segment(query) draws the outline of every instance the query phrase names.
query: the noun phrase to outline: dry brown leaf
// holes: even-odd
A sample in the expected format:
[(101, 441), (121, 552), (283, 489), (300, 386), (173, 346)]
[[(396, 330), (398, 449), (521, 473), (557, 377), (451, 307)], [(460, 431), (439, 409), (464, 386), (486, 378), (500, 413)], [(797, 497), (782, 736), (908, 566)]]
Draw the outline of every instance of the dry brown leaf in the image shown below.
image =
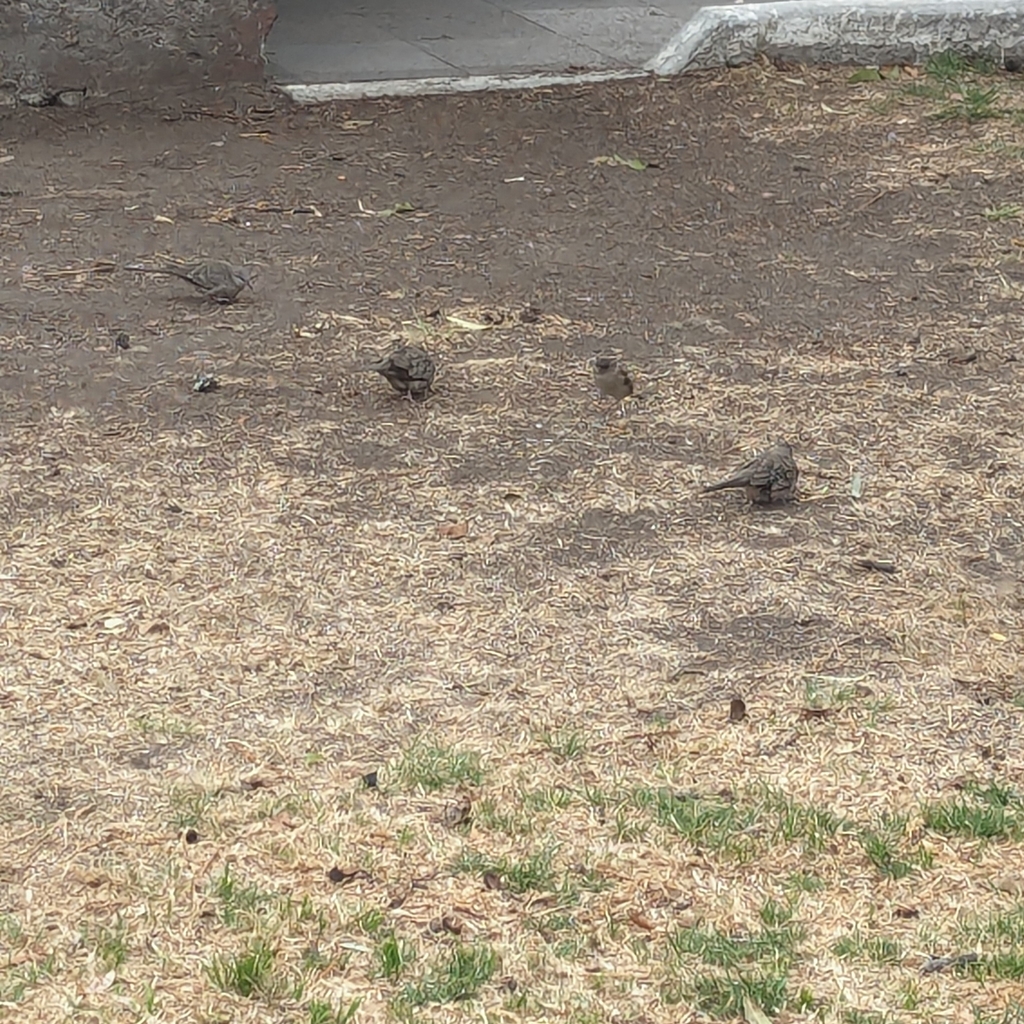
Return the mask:
[(642, 929), (648, 931), (654, 931), (656, 927), (654, 923), (646, 916), (640, 912), (635, 910), (631, 910), (628, 915), (629, 919), (633, 924)]

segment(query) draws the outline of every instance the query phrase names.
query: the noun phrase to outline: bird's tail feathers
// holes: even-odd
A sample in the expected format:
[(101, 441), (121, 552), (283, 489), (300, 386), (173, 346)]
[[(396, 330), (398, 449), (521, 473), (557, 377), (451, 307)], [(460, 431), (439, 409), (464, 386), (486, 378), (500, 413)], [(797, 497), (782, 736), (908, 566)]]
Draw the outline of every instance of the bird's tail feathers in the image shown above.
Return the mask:
[(702, 493), (706, 494), (727, 489), (734, 489), (744, 487), (749, 484), (749, 477), (745, 475), (730, 478), (704, 487)]
[(138, 265), (130, 265), (126, 268), (137, 272), (162, 274), (174, 276), (187, 280), (189, 279), (188, 271), (184, 268), (178, 268), (165, 265), (154, 267), (149, 267)]

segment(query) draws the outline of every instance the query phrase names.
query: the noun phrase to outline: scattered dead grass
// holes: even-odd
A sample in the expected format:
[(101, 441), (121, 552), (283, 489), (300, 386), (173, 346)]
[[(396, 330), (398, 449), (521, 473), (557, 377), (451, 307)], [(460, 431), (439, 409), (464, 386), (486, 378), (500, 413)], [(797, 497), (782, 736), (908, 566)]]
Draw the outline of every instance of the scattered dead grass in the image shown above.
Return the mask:
[[(95, 189), (105, 166), (80, 138), (82, 195), (100, 201), (113, 242), (96, 246), (98, 214), (64, 231), (68, 273), (51, 274), (38, 216), (65, 225), (64, 198), (34, 194), (11, 210), (5, 289), (18, 303), (3, 321), (3, 559), (0, 789), (0, 1003), (21, 1020), (330, 1021), (493, 1019), (664, 1022), (754, 1013), (743, 994), (783, 1020), (1008, 1020), (1024, 971), (1019, 902), (1024, 863), (1019, 826), (1021, 598), (1019, 310), (1005, 276), (1020, 263), (1013, 218), (982, 215), (1014, 193), (1019, 174), (1012, 117), (964, 122), (929, 119), (949, 98), (907, 94), (899, 80), (848, 85), (845, 72), (754, 68), (662, 86), (628, 85), (488, 100), (509, 140), (549, 132), (556, 181), (575, 151), (565, 134), (579, 119), (591, 154), (603, 133), (625, 124), (646, 159), (667, 122), (659, 103), (702, 122), (697, 185), (725, 199), (689, 231), (670, 163), (648, 196), (631, 192), (649, 172), (587, 166), (562, 229), (583, 239), (555, 297), (541, 302), (549, 264), (528, 281), (391, 288), (366, 270), (388, 259), (412, 283), (445, 258), (456, 272), (494, 255), (475, 207), (374, 224), (374, 251), (330, 222), (332, 205), (311, 200), (308, 148), (342, 143), (326, 112), (280, 115), (264, 165), (289, 168), (295, 187), (272, 197), (284, 211), (318, 207), (327, 225), (266, 227), (263, 297), (208, 315), (166, 286), (142, 294), (88, 249), (128, 246), (135, 212)], [(779, 433), (794, 441), (803, 469), (803, 500), (781, 511), (749, 511), (735, 495), (695, 498), (699, 485)], [(346, 141), (352, 177), (422, 145), (464, 100), (359, 107), (386, 143)], [(441, 363), (437, 396), (416, 407), (357, 369), (398, 336), (426, 345)], [(598, 419), (583, 364), (589, 345), (619, 344), (637, 367), (640, 397), (607, 426)], [(600, 262), (585, 246), (613, 214), (607, 197), (671, 213), (676, 229), (639, 231)], [(513, 199), (503, 246), (541, 245), (550, 213)], [(211, 181), (205, 124), (184, 124), (164, 143)], [(776, 158), (777, 178), (730, 179), (713, 146)], [(495, 189), (488, 148), (475, 138), (460, 190)], [(919, 973), (926, 957), (974, 951), (988, 967)], [(65, 143), (25, 136), (24, 173)], [(184, 206), (226, 210), (220, 186), (199, 184)], [(185, 239), (204, 237), (178, 207), (153, 203)], [(416, 188), (442, 184), (449, 170), (426, 161)], [(394, 209), (404, 196), (382, 187), (365, 209)], [(220, 391), (191, 393), (198, 372), (217, 372)], [(104, 332), (126, 323), (134, 346), (116, 350)], [(1020, 84), (1002, 77), (1000, 103), (1017, 103)], [(862, 558), (892, 561), (896, 573), (863, 570)], [(937, 827), (936, 802), (960, 808)], [(738, 694), (747, 717), (729, 721)]]

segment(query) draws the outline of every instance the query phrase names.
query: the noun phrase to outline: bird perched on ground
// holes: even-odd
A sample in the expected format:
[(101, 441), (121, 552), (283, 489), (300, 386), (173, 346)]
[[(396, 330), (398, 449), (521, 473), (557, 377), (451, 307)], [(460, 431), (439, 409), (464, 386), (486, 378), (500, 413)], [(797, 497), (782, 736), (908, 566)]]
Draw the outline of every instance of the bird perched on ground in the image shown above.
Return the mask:
[(211, 300), (224, 304), (233, 302), (244, 288), (252, 288), (253, 271), (246, 267), (237, 267), (225, 261), (210, 260), (179, 267), (168, 265), (152, 268), (134, 265), (130, 269), (146, 273), (157, 273), (175, 276), (188, 282), (203, 292)]
[(435, 364), (432, 358), (424, 351), (414, 346), (402, 346), (387, 356), (371, 364), (368, 369), (382, 375), (394, 390), (415, 400), (425, 400), (429, 393), (435, 374)]
[(791, 500), (795, 495), (799, 474), (790, 443), (780, 439), (738, 470), (733, 476), (704, 488), (703, 494), (733, 488), (744, 488), (747, 499), (756, 504), (769, 504)]
[(627, 370), (618, 364), (617, 360), (613, 357), (607, 356), (597, 356), (594, 361), (594, 382), (603, 395), (612, 399), (617, 404), (632, 396), (634, 387), (632, 379)]

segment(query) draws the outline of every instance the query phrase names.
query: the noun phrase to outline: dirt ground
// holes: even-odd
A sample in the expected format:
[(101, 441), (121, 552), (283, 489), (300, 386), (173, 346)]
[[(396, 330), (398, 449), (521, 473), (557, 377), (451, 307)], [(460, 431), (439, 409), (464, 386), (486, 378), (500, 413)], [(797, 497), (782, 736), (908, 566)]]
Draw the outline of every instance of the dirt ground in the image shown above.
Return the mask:
[[(529, 1020), (662, 1022), (768, 1013), (779, 1020), (1010, 1021), (1024, 975), (1021, 718), (1022, 194), (1024, 83), (1012, 75), (933, 74), (851, 83), (842, 71), (757, 67), (672, 81), (292, 109), (259, 97), (244, 111), (19, 111), (0, 122), (0, 473), (3, 522), (0, 705), (0, 1003), (25, 1021)], [(792, 441), (802, 470), (800, 501), (779, 509), (750, 509), (736, 491), (701, 498), (699, 490), (779, 435)], [(124, 264), (200, 255), (256, 265), (257, 285), (232, 306), (212, 307), (180, 281), (128, 271)], [(438, 360), (437, 392), (423, 405), (400, 400), (364, 365), (400, 338), (425, 346)], [(617, 351), (637, 376), (637, 397), (608, 418), (592, 387), (589, 358)], [(984, 786), (1005, 796), (1000, 829), (940, 827), (935, 806), (966, 806)], [(707, 951), (770, 931), (779, 956)], [(980, 963), (921, 975), (925, 958), (972, 951)], [(221, 386), (193, 390), (203, 372)]]

